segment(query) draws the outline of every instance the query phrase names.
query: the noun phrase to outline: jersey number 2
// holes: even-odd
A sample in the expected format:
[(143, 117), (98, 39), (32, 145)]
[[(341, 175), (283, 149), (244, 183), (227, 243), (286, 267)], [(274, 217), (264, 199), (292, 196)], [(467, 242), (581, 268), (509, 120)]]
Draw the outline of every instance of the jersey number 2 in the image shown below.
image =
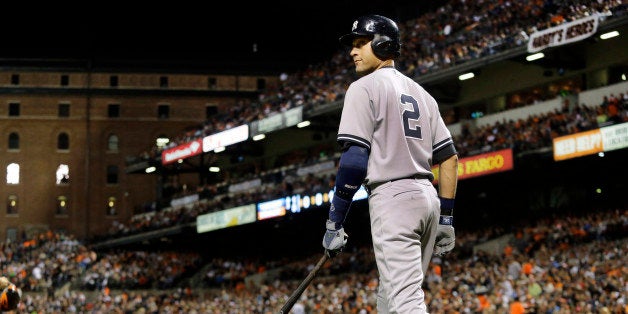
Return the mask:
[(405, 136), (420, 139), (422, 139), (421, 128), (417, 123), (415, 128), (410, 128), (410, 120), (418, 122), (420, 116), (419, 107), (417, 101), (413, 97), (409, 95), (401, 94), (400, 100), (403, 105), (410, 104), (412, 105), (412, 110), (405, 109), (403, 112), (403, 119)]

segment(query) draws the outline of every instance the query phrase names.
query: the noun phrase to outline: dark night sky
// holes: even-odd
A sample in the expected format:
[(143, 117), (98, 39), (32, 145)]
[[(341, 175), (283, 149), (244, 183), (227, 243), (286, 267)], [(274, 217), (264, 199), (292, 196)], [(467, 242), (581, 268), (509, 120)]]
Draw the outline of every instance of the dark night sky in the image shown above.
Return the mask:
[[(64, 7), (37, 8), (36, 12), (30, 8), (18, 9), (0, 21), (3, 30), (0, 58), (92, 58), (96, 60), (158, 60), (180, 62), (205, 63), (213, 65), (241, 64), (254, 68), (290, 70), (329, 59), (340, 47), (336, 38), (350, 30), (353, 19), (362, 14), (375, 13), (388, 16), (400, 22), (419, 15), (425, 8), (418, 8), (423, 1), (396, 0), (384, 1), (320, 0), (316, 1), (291, 1), (286, 3), (263, 1), (247, 3), (231, 1), (217, 5), (215, 1), (184, 4), (157, 2), (152, 6), (140, 7), (136, 4), (108, 2), (90, 4), (91, 8), (75, 7)], [(429, 6), (436, 7), (441, 1), (429, 1)], [(252, 52), (255, 45), (258, 52)]]

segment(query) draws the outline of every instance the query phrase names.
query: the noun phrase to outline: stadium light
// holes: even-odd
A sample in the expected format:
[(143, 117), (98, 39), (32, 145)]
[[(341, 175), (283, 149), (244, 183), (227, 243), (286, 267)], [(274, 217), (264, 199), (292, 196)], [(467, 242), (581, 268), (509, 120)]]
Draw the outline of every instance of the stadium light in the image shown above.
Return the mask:
[(601, 35), (600, 34), (600, 39), (604, 40), (615, 37), (619, 36), (619, 32), (617, 31), (610, 31), (612, 32), (605, 33)]
[(266, 137), (265, 134), (259, 134), (252, 137), (253, 141), (258, 141), (264, 139)]
[(151, 173), (155, 171), (156, 171), (156, 167), (152, 166), (145, 169), (146, 174), (147, 173)]
[(223, 146), (219, 146), (221, 147), (218, 147), (214, 149), (214, 153), (218, 153), (224, 151), (225, 151), (226, 148)]
[(463, 74), (459, 76), (459, 80), (461, 81), (473, 78), (475, 76), (473, 72), (470, 72)]
[(526, 58), (526, 60), (530, 62), (536, 60), (540, 59), (544, 57), (544, 54), (541, 52), (537, 53), (531, 55), (528, 55)]
[(215, 173), (220, 172), (220, 168), (218, 167), (217, 167), (211, 166), (213, 167), (209, 167), (209, 171), (212, 172), (213, 172)]
[(311, 124), (310, 121), (306, 120), (307, 121), (303, 121), (297, 124), (298, 129), (299, 128), (303, 128), (309, 126)]

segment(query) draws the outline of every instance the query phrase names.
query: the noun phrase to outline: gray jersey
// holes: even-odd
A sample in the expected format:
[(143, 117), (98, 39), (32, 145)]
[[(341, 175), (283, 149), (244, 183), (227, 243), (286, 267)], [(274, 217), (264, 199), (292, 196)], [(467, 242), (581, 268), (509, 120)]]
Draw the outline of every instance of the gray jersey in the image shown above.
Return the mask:
[(362, 77), (351, 84), (346, 93), (337, 139), (340, 142), (348, 141), (368, 148), (370, 152), (365, 183), (370, 184), (407, 177), (418, 174), (428, 175), (433, 179), (431, 169), (433, 165), (456, 153), (450, 133), (441, 117), (436, 100), (417, 83), (392, 67), (384, 67)]

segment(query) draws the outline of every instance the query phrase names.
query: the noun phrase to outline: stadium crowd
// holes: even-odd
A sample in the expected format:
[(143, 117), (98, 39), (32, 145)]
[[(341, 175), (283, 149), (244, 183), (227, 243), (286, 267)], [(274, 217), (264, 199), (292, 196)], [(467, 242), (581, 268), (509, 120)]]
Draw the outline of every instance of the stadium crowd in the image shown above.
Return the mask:
[[(526, 45), (528, 34), (599, 13), (602, 20), (625, 15), (628, 5), (621, 0), (577, 1), (500, 1), (496, 0), (476, 2), (449, 0), (433, 12), (426, 12), (418, 17), (399, 24), (402, 40), (406, 45), (396, 63), (397, 68), (411, 77), (415, 77), (488, 56), (516, 47)], [(351, 60), (346, 51), (338, 51), (329, 61), (310, 65), (305, 69), (292, 74), (282, 74), (280, 86), (268, 86), (259, 96), (257, 100), (240, 100), (228, 106), (228, 111), (213, 116), (195, 131), (189, 131), (172, 140), (164, 147), (152, 147), (140, 155), (144, 158), (154, 158), (159, 156), (162, 150), (187, 142), (268, 117), (295, 107), (311, 108), (343, 99), (347, 85), (356, 78), (354, 73), (347, 70)], [(446, 123), (454, 123), (465, 117), (454, 117)]]
[[(276, 313), (320, 257), (315, 252), (308, 258), (298, 255), (262, 262), (250, 255), (250, 260), (217, 258), (200, 262), (196, 253), (176, 252), (96, 252), (69, 235), (47, 232), (21, 243), (3, 243), (0, 252), (1, 271), (23, 288), (23, 296), (18, 313)], [(473, 231), (460, 230), (457, 234), (457, 246), (450, 256), (434, 258), (426, 277), (426, 299), (433, 313), (624, 313), (628, 310), (628, 241), (628, 209), (596, 209), (578, 209), (567, 215), (551, 215), (529, 220), (496, 233), (493, 225)], [(294, 307), (293, 313), (375, 313), (377, 278), (371, 246), (348, 246), (347, 250), (325, 264), (322, 270)], [(508, 241), (497, 251), (487, 251), (477, 246), (508, 235)], [(127, 276), (137, 283), (144, 276), (149, 285), (119, 285), (122, 276)], [(183, 276), (202, 276), (206, 279), (193, 286), (184, 284)], [(249, 277), (269, 272), (274, 269), (281, 270), (259, 282), (245, 280)], [(168, 285), (162, 285), (164, 273), (174, 275)], [(84, 285), (94, 278), (101, 278), (98, 284)], [(222, 277), (221, 281), (209, 280)]]
[[(164, 210), (149, 208), (148, 213), (135, 215), (127, 222), (114, 221), (107, 234), (96, 236), (93, 241), (130, 235), (194, 222), (198, 216), (207, 213), (306, 192), (313, 194), (320, 192), (325, 193), (333, 189), (335, 181), (334, 167), (326, 171), (299, 176), (289, 175), (288, 171), (300, 167), (331, 160), (337, 164), (338, 160), (334, 147), (324, 145), (312, 148), (309, 153), (295, 152), (278, 159), (281, 166), (269, 170), (244, 168), (230, 173), (231, 177), (222, 183), (204, 185), (193, 188), (186, 188), (185, 192), (179, 187), (173, 198), (181, 197), (187, 194), (198, 194), (199, 200), (188, 206), (170, 207)], [(628, 90), (626, 93), (612, 94), (603, 97), (597, 105), (576, 104), (571, 105), (566, 97), (561, 108), (541, 114), (535, 114), (523, 119), (504, 121), (478, 126), (473, 129), (463, 128), (461, 133), (455, 139), (456, 147), (461, 157), (508, 148), (513, 149), (514, 154), (549, 147), (551, 147), (554, 138), (618, 123), (628, 122)], [(260, 186), (237, 192), (228, 192), (229, 185), (248, 180), (260, 178), (262, 182)]]

